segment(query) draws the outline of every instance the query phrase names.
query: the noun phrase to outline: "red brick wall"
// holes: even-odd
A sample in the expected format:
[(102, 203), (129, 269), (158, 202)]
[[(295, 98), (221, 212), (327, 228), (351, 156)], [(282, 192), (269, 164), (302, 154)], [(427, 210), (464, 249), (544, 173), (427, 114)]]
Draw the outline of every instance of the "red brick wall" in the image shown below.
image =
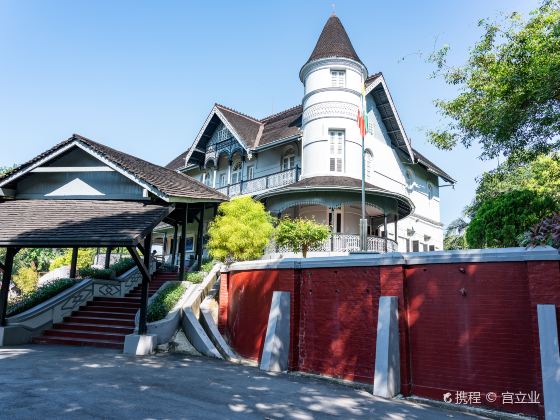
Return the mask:
[[(412, 394), (440, 400), (445, 392), (451, 392), (455, 395), (455, 391), (480, 392), (483, 396), (490, 392), (528, 392), (536, 388), (533, 361), (538, 348), (533, 341), (526, 263), (499, 263), (419, 265), (406, 269), (408, 296), (409, 352), (412, 369)], [(515, 405), (514, 411), (535, 412), (535, 406), (525, 405)], [(493, 406), (502, 409), (506, 408), (499, 399)], [(490, 404), (482, 399), (482, 404)]]
[[(220, 322), (235, 349), (243, 356), (258, 360), (261, 355), (273, 290), (290, 291), (292, 299), (290, 369), (332, 376), (372, 384), (375, 359), (375, 344), (379, 296), (397, 296), (399, 300), (399, 320), (402, 392), (441, 400), (444, 392), (464, 391), (486, 393), (538, 391), (542, 395), (536, 305), (542, 303), (560, 304), (560, 264), (556, 262), (519, 262), (304, 269), (300, 270), (257, 270), (231, 273), (220, 289)], [(496, 409), (542, 415), (542, 406), (523, 404), (504, 406), (499, 399)]]
[(299, 371), (321, 374), (361, 382), (372, 382), (374, 366), (378, 303), (380, 292), (379, 267), (358, 269), (351, 268), (302, 270), (301, 289), (301, 304), (299, 338)]

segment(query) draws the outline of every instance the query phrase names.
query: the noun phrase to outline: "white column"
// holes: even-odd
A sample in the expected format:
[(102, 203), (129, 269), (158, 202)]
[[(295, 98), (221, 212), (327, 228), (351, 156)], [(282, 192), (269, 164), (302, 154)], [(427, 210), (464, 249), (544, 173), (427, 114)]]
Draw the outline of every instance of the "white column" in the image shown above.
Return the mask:
[(560, 378), (558, 374), (560, 371), (560, 361), (556, 315), (556, 306), (551, 304), (538, 304), (537, 307), (541, 369), (544, 398), (545, 420), (558, 419), (560, 415)]
[(398, 298), (394, 296), (381, 296), (379, 301), (375, 364), (373, 395), (387, 398), (391, 398), (400, 393), (400, 362), (399, 341), (398, 318)]
[(214, 169), (213, 176), (212, 185), (213, 183), (212, 187), (215, 188), (216, 186), (217, 169)]
[(232, 166), (232, 162), (230, 159), (228, 162), (227, 183), (229, 186), (231, 183), (231, 178)]

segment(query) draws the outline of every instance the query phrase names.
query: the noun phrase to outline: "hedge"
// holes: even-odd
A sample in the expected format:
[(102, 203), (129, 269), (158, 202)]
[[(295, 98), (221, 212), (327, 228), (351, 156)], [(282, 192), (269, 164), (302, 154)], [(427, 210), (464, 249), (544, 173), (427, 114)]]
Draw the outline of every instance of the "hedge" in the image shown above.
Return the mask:
[(58, 279), (44, 285), (31, 292), (13, 300), (8, 303), (7, 314), (9, 317), (23, 312), (47, 300), (77, 283), (74, 279), (62, 278), (64, 279)]
[(102, 269), (89, 267), (87, 268), (83, 268), (79, 270), (80, 277), (85, 278), (90, 277), (96, 279), (110, 279), (114, 277), (114, 273), (112, 269)]
[(154, 322), (165, 318), (171, 309), (175, 306), (182, 296), (186, 289), (186, 285), (182, 283), (175, 283), (167, 286), (149, 303), (147, 314), (147, 322)]
[(117, 277), (123, 274), (136, 265), (132, 259), (133, 258), (124, 258), (111, 265), (111, 269), (115, 272), (115, 274)]

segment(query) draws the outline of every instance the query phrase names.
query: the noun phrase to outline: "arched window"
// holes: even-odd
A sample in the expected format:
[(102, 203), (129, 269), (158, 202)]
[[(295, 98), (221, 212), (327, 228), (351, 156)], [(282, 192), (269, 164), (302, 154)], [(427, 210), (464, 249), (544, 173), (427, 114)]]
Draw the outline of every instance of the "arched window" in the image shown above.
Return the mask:
[(427, 187), (428, 199), (431, 200), (434, 196), (434, 185), (430, 182), (427, 183)]
[(415, 181), (414, 178), (414, 173), (412, 169), (411, 168), (407, 168), (405, 172), (405, 178), (407, 186), (409, 189), (413, 187)]
[(241, 174), (242, 164), (241, 160), (237, 160), (236, 162), (235, 160), (232, 166), (231, 181), (232, 185), (241, 181)]
[(294, 148), (290, 147), (285, 150), (285, 151), (282, 157), (281, 166), (281, 170), (285, 171), (291, 169), (295, 167), (295, 153)]
[(373, 177), (373, 155), (372, 153), (369, 149), (365, 151), (365, 180), (371, 182)]

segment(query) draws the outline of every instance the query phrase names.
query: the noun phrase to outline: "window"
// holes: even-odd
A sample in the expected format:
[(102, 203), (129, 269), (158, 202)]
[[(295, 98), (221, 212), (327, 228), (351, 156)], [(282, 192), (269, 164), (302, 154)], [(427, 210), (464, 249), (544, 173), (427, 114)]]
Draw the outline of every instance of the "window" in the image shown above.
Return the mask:
[(343, 70), (331, 70), (331, 73), (332, 87), (345, 87), (346, 83), (345, 82), (345, 71)]
[(226, 186), (227, 185), (226, 174), (221, 173), (219, 179), (219, 186), (222, 187)]
[(419, 241), (417, 240), (413, 240), (412, 243), (412, 252), (419, 252)]
[(370, 150), (366, 150), (365, 153), (365, 172), (366, 180), (371, 182), (373, 174), (373, 158), (372, 154)]
[(430, 201), (434, 196), (434, 185), (432, 183), (428, 182), (427, 185), (427, 187), (428, 197)]
[(345, 133), (343, 130), (329, 130), (329, 138), (330, 160), (330, 172), (342, 172), (343, 152)]
[(405, 180), (407, 185), (406, 186), (409, 191), (413, 188), (414, 184), (414, 173), (412, 169), (411, 168), (407, 168), (405, 172)]
[(224, 126), (217, 132), (217, 136), (216, 137), (218, 142), (226, 140), (231, 137), (231, 135), (228, 129)]
[(241, 181), (241, 172), (242, 162), (240, 161), (236, 161), (233, 165), (232, 167), (231, 182), (233, 184), (237, 183)]
[(428, 245), (424, 243), (422, 245), (422, 250), (423, 252), (427, 252), (428, 250)]
[(282, 170), (287, 170), (291, 169), (295, 167), (295, 155), (291, 154), (292, 155), (287, 155), (282, 158)]
[(248, 166), (247, 169), (247, 180), (250, 180), (254, 178), (254, 166)]
[(435, 251), (435, 246), (433, 245), (429, 245), (429, 251)]
[(210, 171), (206, 173), (204, 178), (204, 182), (206, 185), (211, 186), (213, 185), (213, 171)]

